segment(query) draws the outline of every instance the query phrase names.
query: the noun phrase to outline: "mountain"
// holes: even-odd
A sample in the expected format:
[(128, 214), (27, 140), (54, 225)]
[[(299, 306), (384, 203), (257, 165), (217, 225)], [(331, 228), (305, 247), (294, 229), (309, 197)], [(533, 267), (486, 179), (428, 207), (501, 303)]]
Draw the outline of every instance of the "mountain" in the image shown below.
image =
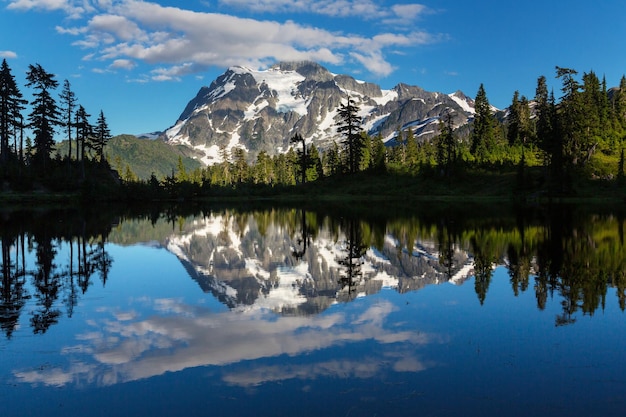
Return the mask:
[(173, 146), (161, 140), (153, 140), (141, 139), (131, 135), (120, 135), (112, 138), (107, 144), (105, 148), (105, 152), (112, 167), (118, 170), (122, 176), (127, 166), (141, 179), (148, 179), (153, 174), (158, 178), (163, 178), (172, 174), (172, 170), (176, 170), (179, 156), (181, 157), (186, 170), (190, 172), (202, 165), (196, 160), (187, 156), (185, 147)]
[(417, 86), (399, 84), (390, 90), (384, 90), (375, 84), (357, 80), (351, 76), (334, 74), (315, 62), (281, 62), (268, 69), (260, 71), (242, 67), (232, 67), (206, 87), (202, 87), (182, 112), (174, 126), (166, 130), (162, 137), (168, 144), (185, 146), (192, 156), (207, 165), (221, 162), (221, 149), (230, 150), (235, 147), (245, 148), (252, 161), (261, 150), (271, 155), (289, 150), (289, 139), (296, 133), (300, 133), (308, 143), (314, 143), (320, 150), (341, 139), (336, 133), (338, 107), (350, 97), (359, 105), (364, 129), (371, 135), (381, 134), (385, 142), (392, 143), (398, 129), (406, 130), (410, 127), (419, 138), (426, 139), (436, 135), (440, 118), (449, 111), (455, 127), (467, 124), (474, 115), (474, 102), (460, 91), (450, 94), (428, 92)]

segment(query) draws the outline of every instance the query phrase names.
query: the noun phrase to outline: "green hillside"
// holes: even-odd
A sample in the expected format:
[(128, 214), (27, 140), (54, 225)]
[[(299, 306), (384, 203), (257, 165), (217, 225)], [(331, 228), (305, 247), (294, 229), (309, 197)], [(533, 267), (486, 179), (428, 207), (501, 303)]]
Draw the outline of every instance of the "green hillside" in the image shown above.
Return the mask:
[[(153, 172), (159, 180), (172, 174), (172, 170), (176, 170), (179, 155), (182, 159), (186, 170), (190, 172), (202, 166), (200, 162), (184, 155), (184, 148), (172, 146), (160, 140), (140, 139), (132, 135), (119, 135), (110, 139), (105, 149), (105, 154), (112, 168), (117, 169), (123, 176), (128, 166), (139, 179), (148, 179)], [(56, 150), (62, 155), (67, 155), (67, 141), (57, 144)]]

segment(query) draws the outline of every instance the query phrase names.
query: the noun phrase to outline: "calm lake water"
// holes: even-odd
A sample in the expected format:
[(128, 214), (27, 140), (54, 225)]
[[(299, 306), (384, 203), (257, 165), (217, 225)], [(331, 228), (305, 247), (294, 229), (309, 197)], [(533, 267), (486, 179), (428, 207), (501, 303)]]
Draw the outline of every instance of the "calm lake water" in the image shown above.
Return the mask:
[(302, 416), (623, 416), (626, 409), (626, 260), (623, 213), (590, 211), (567, 207), (535, 208), (516, 213), (505, 207), (453, 208), (417, 207), (409, 212), (391, 209), (358, 216), (337, 210), (323, 212), (298, 209), (213, 209), (86, 213), (70, 210), (0, 213), (1, 266), (0, 335), (0, 415), (5, 416)]

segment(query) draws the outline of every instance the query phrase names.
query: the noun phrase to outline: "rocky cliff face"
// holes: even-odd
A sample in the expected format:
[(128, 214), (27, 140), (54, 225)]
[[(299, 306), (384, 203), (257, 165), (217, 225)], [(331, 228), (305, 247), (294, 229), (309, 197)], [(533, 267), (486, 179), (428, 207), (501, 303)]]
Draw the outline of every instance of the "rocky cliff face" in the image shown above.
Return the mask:
[(336, 132), (338, 107), (350, 97), (360, 108), (363, 129), (372, 135), (381, 135), (386, 142), (393, 140), (397, 130), (412, 128), (418, 137), (425, 139), (433, 137), (437, 132), (439, 117), (450, 112), (456, 127), (465, 124), (474, 116), (473, 101), (460, 92), (448, 95), (426, 91), (418, 87), (400, 84), (390, 90), (382, 90), (378, 85), (357, 80), (350, 76), (333, 74), (323, 67), (313, 62), (292, 62), (278, 64), (263, 72), (240, 67), (232, 67), (206, 87), (202, 87), (196, 96), (188, 104), (173, 127), (164, 132), (166, 140), (172, 144), (186, 146), (192, 155), (207, 165), (221, 162), (224, 154), (236, 147), (244, 148), (252, 161), (261, 150), (272, 155), (288, 151), (290, 138), (298, 132), (308, 141), (323, 149), (340, 138)]

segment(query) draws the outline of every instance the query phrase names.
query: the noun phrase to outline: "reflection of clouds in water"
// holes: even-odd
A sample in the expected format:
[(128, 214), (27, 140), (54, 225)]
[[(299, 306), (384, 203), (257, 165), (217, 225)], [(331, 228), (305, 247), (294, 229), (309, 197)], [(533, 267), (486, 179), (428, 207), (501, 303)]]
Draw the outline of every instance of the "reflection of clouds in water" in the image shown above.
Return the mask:
[[(334, 346), (370, 340), (383, 344), (402, 342), (417, 345), (430, 343), (433, 339), (428, 335), (411, 331), (395, 331), (384, 328), (384, 321), (395, 308), (390, 302), (382, 302), (372, 305), (360, 314), (345, 312), (309, 317), (283, 317), (269, 312), (241, 313), (227, 312), (216, 314), (200, 308), (187, 305), (176, 299), (162, 299), (154, 301), (152, 309), (160, 314), (142, 320), (134, 313), (109, 313), (113, 319), (104, 319), (93, 323), (99, 330), (78, 335), (77, 339), (86, 343), (64, 349), (62, 353), (71, 356), (71, 366), (66, 370), (54, 368), (14, 373), (21, 382), (60, 386), (70, 383), (107, 385), (146, 378), (193, 367), (212, 365), (220, 366), (250, 360), (287, 355), (293, 356)], [(426, 366), (416, 358), (408, 354), (399, 356), (387, 355), (385, 359), (372, 360), (328, 361), (310, 365), (285, 368), (266, 368), (245, 375), (229, 374), (224, 379), (234, 384), (249, 385), (275, 379), (328, 375), (365, 377), (372, 376), (384, 366), (391, 367), (397, 371), (420, 371)], [(79, 360), (81, 354), (85, 359)]]
[(397, 372), (419, 372), (433, 365), (421, 361), (411, 353), (386, 355), (382, 358), (374, 357), (364, 357), (358, 360), (333, 360), (304, 365), (276, 366), (263, 366), (250, 370), (224, 373), (223, 380), (227, 383), (240, 386), (255, 386), (263, 383), (281, 381), (292, 379), (312, 380), (321, 377), (356, 378), (372, 378), (389, 368)]

